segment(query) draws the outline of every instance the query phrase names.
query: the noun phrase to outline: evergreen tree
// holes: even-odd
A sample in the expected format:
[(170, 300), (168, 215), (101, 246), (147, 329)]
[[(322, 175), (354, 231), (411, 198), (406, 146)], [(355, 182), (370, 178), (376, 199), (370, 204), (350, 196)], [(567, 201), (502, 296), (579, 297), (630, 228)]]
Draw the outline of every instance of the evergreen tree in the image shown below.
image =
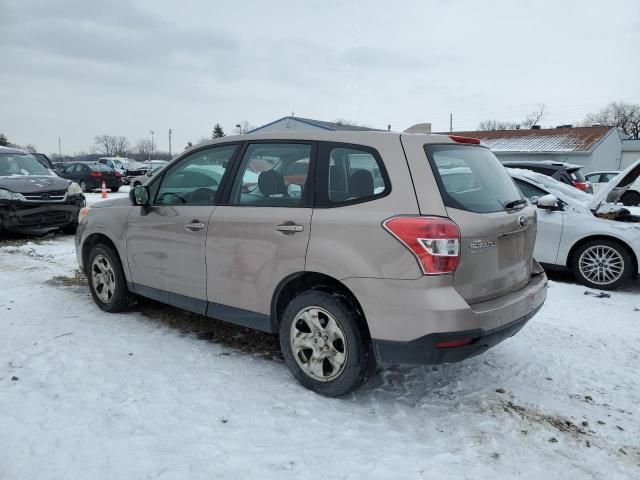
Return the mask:
[(5, 134), (1, 133), (0, 134), (0, 146), (8, 146), (9, 144), (9, 142)]
[(216, 123), (213, 129), (212, 134), (212, 139), (224, 137), (225, 135), (223, 129), (219, 123)]

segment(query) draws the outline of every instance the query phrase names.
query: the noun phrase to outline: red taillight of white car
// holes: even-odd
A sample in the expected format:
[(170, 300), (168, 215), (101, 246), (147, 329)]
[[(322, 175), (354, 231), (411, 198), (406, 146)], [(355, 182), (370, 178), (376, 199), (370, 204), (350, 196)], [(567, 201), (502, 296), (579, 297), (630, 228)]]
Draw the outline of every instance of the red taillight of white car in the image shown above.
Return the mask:
[(423, 274), (428, 275), (434, 275), (451, 273), (455, 271), (459, 263), (460, 243), (460, 232), (458, 227), (452, 220), (442, 217), (416, 216), (400, 216), (387, 219), (382, 226), (412, 252), (420, 264)]

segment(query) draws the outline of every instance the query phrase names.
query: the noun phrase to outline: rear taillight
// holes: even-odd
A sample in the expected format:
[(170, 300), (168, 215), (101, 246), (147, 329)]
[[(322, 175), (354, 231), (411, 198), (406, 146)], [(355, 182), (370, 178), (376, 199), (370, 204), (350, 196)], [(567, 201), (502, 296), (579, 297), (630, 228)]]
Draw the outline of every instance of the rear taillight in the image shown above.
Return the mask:
[(424, 275), (433, 275), (451, 273), (455, 271), (459, 262), (460, 231), (458, 227), (452, 220), (442, 217), (412, 216), (400, 216), (387, 219), (382, 226), (395, 237), (414, 254), (420, 265)]
[(90, 172), (90, 176), (94, 177), (98, 177), (98, 178), (102, 177), (102, 173), (98, 172)]
[(116, 178), (120, 178), (121, 176), (122, 175), (118, 172), (115, 172), (115, 176)]
[(481, 143), (480, 139), (477, 138), (467, 137), (456, 135), (449, 135), (450, 139), (457, 143), (472, 144), (479, 144)]
[(590, 186), (588, 182), (576, 182), (574, 181), (573, 183), (575, 187), (576, 188), (582, 191), (587, 192), (590, 190)]

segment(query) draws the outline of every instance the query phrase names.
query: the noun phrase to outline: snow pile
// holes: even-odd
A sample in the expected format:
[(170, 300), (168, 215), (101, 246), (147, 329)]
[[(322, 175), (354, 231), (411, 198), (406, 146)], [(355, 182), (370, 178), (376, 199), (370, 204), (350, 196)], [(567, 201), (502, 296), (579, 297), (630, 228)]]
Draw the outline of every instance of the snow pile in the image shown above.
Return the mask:
[[(481, 356), (459, 364), (432, 367), (382, 369), (365, 388), (343, 399), (325, 399), (297, 385), (281, 361), (265, 359), (260, 349), (241, 351), (228, 342), (217, 343), (183, 331), (184, 318), (196, 318), (156, 304), (152, 310), (110, 315), (96, 308), (85, 286), (65, 287), (60, 278), (76, 279), (73, 237), (59, 235), (49, 239), (0, 245), (0, 479), (145, 478), (182, 479), (445, 478), (564, 478), (640, 478), (640, 383), (639, 366), (640, 302), (637, 286), (605, 298), (584, 294), (585, 287), (552, 280), (546, 307), (519, 334)], [(233, 327), (235, 340), (246, 335), (243, 329)]]

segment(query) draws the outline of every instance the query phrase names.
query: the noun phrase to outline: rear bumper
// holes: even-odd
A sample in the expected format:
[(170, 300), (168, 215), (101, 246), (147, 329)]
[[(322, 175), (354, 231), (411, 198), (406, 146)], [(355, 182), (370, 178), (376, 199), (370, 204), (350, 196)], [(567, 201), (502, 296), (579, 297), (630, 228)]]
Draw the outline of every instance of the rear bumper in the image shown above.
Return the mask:
[[(444, 333), (431, 334), (409, 342), (400, 342), (380, 340), (373, 340), (372, 344), (377, 361), (383, 364), (435, 364), (454, 363), (483, 353), (494, 346), (516, 334), (540, 309), (541, 305), (536, 309), (523, 317), (505, 325), (489, 331), (479, 329)], [(462, 346), (442, 347), (438, 345), (442, 342), (457, 342), (471, 340), (471, 343)]]
[[(481, 353), (517, 332), (540, 309), (546, 298), (547, 277), (540, 267), (540, 273), (531, 276), (528, 283), (519, 289), (497, 298), (469, 305), (459, 294), (453, 285), (451, 276), (425, 277), (414, 280), (366, 279), (348, 279), (342, 280), (358, 299), (366, 318), (377, 360), (381, 363), (445, 363), (458, 361)], [(436, 342), (453, 342), (459, 340), (470, 340), (469, 344), (460, 347), (438, 348)]]

